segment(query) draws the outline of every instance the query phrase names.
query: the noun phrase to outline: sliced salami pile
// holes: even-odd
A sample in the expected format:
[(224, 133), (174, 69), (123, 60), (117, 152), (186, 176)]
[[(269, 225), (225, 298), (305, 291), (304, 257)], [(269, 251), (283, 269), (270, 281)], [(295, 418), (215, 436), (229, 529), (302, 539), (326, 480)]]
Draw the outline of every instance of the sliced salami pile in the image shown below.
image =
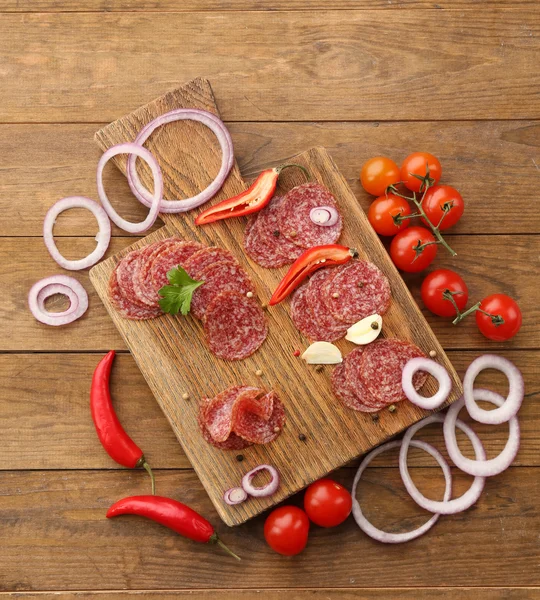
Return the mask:
[(182, 266), (192, 278), (205, 283), (193, 292), (190, 313), (203, 322), (209, 348), (217, 356), (226, 360), (237, 360), (245, 358), (255, 352), (265, 340), (267, 333), (266, 316), (254, 298), (255, 288), (248, 275), (229, 251), (216, 247), (206, 247), (198, 243), (170, 238), (131, 252), (123, 258), (112, 274), (109, 284), (111, 302), (124, 318), (139, 320), (155, 318), (163, 314), (159, 304), (159, 290), (168, 283), (167, 272), (178, 266)]
[(201, 432), (206, 441), (219, 449), (226, 450), (241, 450), (253, 444), (265, 444), (274, 441), (280, 434), (285, 423), (285, 411), (282, 403), (274, 391), (267, 392), (259, 388), (247, 386), (234, 386), (222, 392), (212, 399), (206, 398), (202, 400), (199, 409), (198, 421)]
[(390, 285), (385, 275), (372, 263), (360, 260), (355, 260), (344, 265), (319, 270), (301, 287), (293, 295), (291, 306), (291, 317), (298, 330), (311, 340), (332, 342), (343, 337), (350, 326), (368, 316), (375, 314), (383, 315), (389, 308), (391, 297)]
[(283, 198), (274, 198), (265, 208), (250, 219), (245, 231), (244, 245), (247, 253), (254, 261), (266, 268), (277, 268), (294, 262), (305, 250), (315, 246), (335, 243), (339, 239), (342, 228), (342, 220), (340, 215), (337, 223), (328, 227), (315, 224), (310, 217), (310, 213), (313, 208), (327, 206), (337, 208), (336, 201), (330, 192), (319, 183), (311, 182), (292, 188)]
[[(344, 361), (335, 368), (332, 375), (332, 386), (334, 393), (347, 408), (362, 412), (376, 412), (386, 407), (401, 401), (406, 398), (402, 388), (402, 372), (405, 365), (411, 358), (426, 356), (418, 347), (411, 343), (394, 339), (375, 340), (367, 346), (359, 346), (345, 357)], [(424, 385), (427, 378), (427, 373), (419, 372), (414, 375), (414, 384), (417, 391)]]

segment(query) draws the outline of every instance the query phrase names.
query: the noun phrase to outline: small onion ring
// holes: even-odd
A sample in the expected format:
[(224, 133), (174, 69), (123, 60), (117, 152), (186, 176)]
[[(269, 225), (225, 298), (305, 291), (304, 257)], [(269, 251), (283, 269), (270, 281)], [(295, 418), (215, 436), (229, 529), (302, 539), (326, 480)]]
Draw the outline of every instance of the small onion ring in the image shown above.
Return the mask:
[[(186, 212), (203, 204), (209, 200), (220, 190), (228, 175), (234, 163), (234, 156), (232, 139), (229, 132), (223, 122), (215, 115), (207, 111), (195, 109), (177, 109), (161, 115), (142, 128), (133, 142), (141, 147), (156, 129), (163, 125), (180, 120), (191, 120), (199, 122), (208, 127), (217, 137), (222, 153), (222, 161), (220, 169), (213, 182), (203, 191), (191, 198), (180, 200), (162, 200), (160, 212), (165, 213), (173, 213)], [(146, 206), (150, 207), (151, 197), (148, 191), (141, 182), (136, 169), (136, 156), (130, 156), (127, 165), (127, 174), (128, 182), (132, 192), (139, 201)]]
[[(463, 396), (451, 406), (446, 415), (443, 428), (446, 446), (449, 456), (456, 466), (469, 475), (487, 477), (498, 475), (509, 467), (515, 458), (519, 449), (520, 437), (520, 428), (517, 416), (512, 417), (509, 422), (509, 435), (507, 443), (501, 453), (495, 458), (481, 461), (469, 459), (462, 454), (457, 443), (455, 429), (457, 416), (466, 403)], [(497, 393), (485, 389), (475, 388), (474, 393), (475, 401), (482, 400), (500, 406), (504, 405), (505, 399)]]
[[(104, 255), (109, 245), (111, 236), (111, 224), (106, 212), (99, 204), (88, 198), (80, 196), (73, 196), (64, 198), (55, 203), (48, 211), (45, 217), (43, 225), (43, 236), (45, 244), (52, 258), (63, 268), (67, 270), (79, 270), (89, 268), (98, 262)], [(97, 245), (95, 249), (89, 255), (82, 259), (76, 260), (68, 260), (60, 253), (54, 241), (53, 228), (57, 217), (63, 212), (72, 208), (83, 208), (88, 210), (94, 215), (98, 222), (99, 232), (96, 237)]]
[(339, 213), (334, 207), (330, 206), (313, 207), (310, 212), (310, 218), (313, 223), (320, 226), (328, 227), (334, 225), (338, 222), (339, 218)]
[(224, 494), (223, 498), (226, 504), (232, 506), (237, 505), (247, 500), (248, 496), (245, 490), (241, 487), (234, 487), (227, 490)]
[[(35, 318), (42, 323), (53, 326), (60, 326), (68, 324), (81, 317), (86, 311), (88, 307), (88, 296), (86, 291), (82, 285), (74, 278), (64, 275), (56, 275), (48, 277), (37, 282), (33, 285), (29, 292), (28, 299), (29, 308)], [(70, 306), (67, 310), (57, 313), (47, 311), (44, 306), (45, 299), (57, 293), (64, 293), (70, 301)], [(71, 292), (70, 294), (65, 288), (68, 288)]]
[[(489, 354), (485, 354), (475, 359), (468, 367), (463, 382), (463, 392), (467, 409), (471, 417), (478, 422), (491, 425), (501, 424), (508, 421), (517, 414), (522, 403), (524, 395), (524, 383), (522, 375), (518, 368), (510, 361), (500, 356)], [(473, 388), (475, 379), (482, 370), (491, 368), (503, 372), (509, 380), (509, 393), (503, 405), (493, 410), (486, 410), (479, 407), (474, 400)]]
[[(423, 427), (436, 422), (444, 422), (444, 415), (434, 414), (411, 426), (406, 432), (402, 441), (402, 446), (400, 451), (399, 464), (400, 473), (405, 486), (409, 494), (418, 505), (431, 512), (439, 514), (455, 514), (468, 509), (478, 500), (484, 488), (485, 477), (475, 477), (471, 487), (461, 496), (452, 500), (436, 501), (429, 499), (422, 495), (412, 480), (408, 470), (407, 461), (408, 448), (414, 434)], [(465, 423), (457, 419), (456, 424), (469, 438), (473, 445), (477, 460), (486, 460), (484, 448), (477, 434)]]
[[(363, 460), (355, 476), (351, 493), (353, 501), (352, 513), (355, 520), (361, 530), (369, 536), (378, 541), (385, 543), (400, 543), (412, 540), (426, 533), (438, 520), (440, 514), (435, 514), (425, 523), (417, 529), (410, 532), (402, 533), (391, 533), (380, 530), (370, 523), (363, 514), (359, 503), (356, 497), (357, 491), (357, 486), (364, 471), (373, 458), (388, 450), (400, 447), (402, 443), (401, 441), (392, 441), (380, 446), (368, 454)], [(444, 501), (448, 501), (451, 496), (452, 488), (452, 478), (450, 468), (439, 451), (429, 444), (421, 441), (412, 440), (410, 444), (427, 452), (437, 460), (444, 474), (446, 486), (445, 485)]]
[[(148, 150), (136, 144), (130, 143), (123, 143), (111, 147), (102, 155), (98, 163), (97, 172), (97, 182), (98, 194), (101, 202), (110, 219), (120, 228), (127, 232), (136, 234), (144, 232), (154, 224), (159, 213), (163, 197), (163, 180), (160, 168), (156, 160)], [(146, 162), (150, 168), (154, 179), (154, 192), (149, 212), (145, 220), (139, 223), (133, 223), (126, 220), (121, 217), (112, 206), (105, 192), (103, 181), (103, 171), (106, 164), (110, 159), (119, 154), (128, 154), (131, 156), (137, 155)]]
[[(447, 399), (452, 387), (452, 383), (449, 375), (446, 369), (440, 364), (430, 359), (423, 357), (416, 357), (408, 361), (402, 371), (402, 384), (403, 390), (408, 399), (414, 404), (426, 410), (433, 410), (439, 408)], [(426, 397), (419, 394), (414, 387), (413, 382), (413, 375), (420, 370), (428, 372), (437, 379), (439, 386), (438, 390), (432, 397)]]
[[(244, 475), (241, 484), (246, 493), (254, 497), (266, 497), (275, 493), (279, 487), (280, 479), (278, 471), (271, 465), (264, 464), (256, 467)], [(263, 487), (254, 487), (251, 482), (256, 475), (262, 471), (268, 471), (271, 477), (271, 481)]]

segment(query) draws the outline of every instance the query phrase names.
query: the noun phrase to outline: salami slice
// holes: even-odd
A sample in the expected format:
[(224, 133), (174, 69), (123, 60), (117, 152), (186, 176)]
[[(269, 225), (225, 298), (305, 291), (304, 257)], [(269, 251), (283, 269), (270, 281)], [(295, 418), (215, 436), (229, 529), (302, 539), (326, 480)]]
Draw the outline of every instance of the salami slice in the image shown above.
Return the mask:
[(168, 246), (175, 243), (176, 239), (172, 238), (158, 241), (143, 248), (142, 250), (138, 269), (134, 276), (134, 290), (138, 301), (148, 306), (154, 307), (158, 301), (157, 295), (154, 293), (149, 276), (149, 267), (154, 256)]
[(140, 301), (136, 295), (135, 284), (140, 267), (143, 253), (143, 249), (140, 249), (132, 251), (123, 258), (117, 267), (117, 271), (116, 276), (119, 287), (123, 296), (133, 304), (143, 307), (147, 307), (146, 303)]
[(332, 275), (327, 278), (321, 294), (327, 307), (334, 318), (351, 325), (364, 318), (376, 313), (382, 315), (388, 310), (391, 298), (390, 285), (385, 275), (372, 263), (365, 261), (357, 260), (352, 263), (337, 267), (331, 270)]
[[(385, 339), (376, 341), (366, 347), (358, 370), (359, 378), (376, 400), (387, 405), (393, 404), (405, 399), (405, 395), (402, 388), (402, 372), (405, 365), (411, 358), (426, 356), (418, 347), (411, 343), (393, 339)], [(413, 379), (415, 389), (419, 390), (426, 381), (427, 373), (417, 372)]]
[(357, 406), (352, 408), (364, 412), (375, 412), (380, 410), (390, 403), (379, 399), (374, 396), (365, 384), (362, 374), (363, 370), (363, 358), (366, 347), (360, 347), (356, 348), (346, 356), (344, 361), (345, 367), (343, 376), (345, 380), (347, 389), (355, 396)]
[(271, 391), (265, 396), (272, 404), (273, 408), (272, 413), (268, 419), (265, 419), (253, 412), (247, 411), (241, 411), (238, 415), (234, 425), (234, 432), (247, 441), (259, 444), (266, 444), (272, 442), (280, 435), (286, 420), (285, 411), (282, 403), (275, 392)]
[(347, 369), (346, 360), (344, 362), (336, 366), (333, 371), (331, 381), (333, 391), (336, 396), (342, 403), (346, 407), (361, 412), (375, 412), (379, 409), (370, 406), (362, 402), (362, 398), (361, 393), (366, 393), (365, 387), (362, 385), (358, 393), (352, 389), (346, 376)]
[(233, 406), (232, 415), (233, 429), (236, 425), (239, 415), (246, 411), (254, 414), (260, 418), (266, 421), (271, 417), (274, 406), (274, 398), (272, 394), (267, 394), (259, 388), (253, 388), (245, 386), (238, 394)]
[(320, 341), (333, 342), (343, 337), (346, 333), (348, 328), (348, 324), (335, 318), (328, 308), (325, 302), (325, 285), (328, 279), (334, 276), (333, 269), (328, 268), (317, 271), (310, 279), (307, 287), (306, 296), (306, 301), (317, 323), (317, 327)]
[(118, 266), (112, 273), (109, 282), (109, 297), (116, 310), (125, 318), (135, 320), (142, 320), (154, 318), (163, 314), (159, 306), (154, 308), (141, 306), (134, 303), (123, 294), (118, 282), (117, 276)]
[(192, 255), (203, 247), (201, 244), (194, 242), (189, 242), (177, 240), (176, 243), (162, 249), (156, 253), (149, 259), (147, 267), (147, 279), (149, 282), (148, 287), (152, 290), (153, 296), (159, 300), (158, 292), (164, 286), (168, 284), (167, 273), (172, 269), (178, 266), (184, 266), (186, 262)]
[(280, 232), (291, 242), (305, 249), (320, 245), (333, 244), (339, 239), (342, 228), (342, 219), (339, 215), (337, 223), (331, 226), (323, 226), (315, 224), (310, 217), (310, 213), (313, 208), (325, 206), (331, 206), (337, 209), (337, 204), (332, 194), (323, 186), (316, 182), (310, 182), (295, 187), (286, 194), (279, 208), (278, 222)]
[(304, 335), (308, 338), (314, 341), (324, 341), (313, 314), (307, 302), (306, 296), (307, 292), (307, 283), (294, 292), (291, 304), (291, 318), (296, 328)]
[(219, 442), (223, 442), (227, 440), (233, 429), (233, 408), (240, 393), (246, 392), (258, 392), (257, 388), (250, 388), (246, 386), (234, 386), (222, 392), (212, 399), (209, 402), (205, 407), (204, 421), (207, 429), (214, 441)]
[(217, 357), (227, 360), (240, 360), (246, 358), (252, 354), (262, 345), (267, 335), (267, 324), (265, 314), (255, 300), (237, 292), (228, 291), (217, 294), (207, 308), (205, 315), (204, 327), (209, 348)]
[(193, 292), (190, 311), (192, 315), (199, 319), (203, 319), (207, 308), (217, 294), (227, 291), (234, 291), (244, 295), (249, 292), (254, 293), (255, 289), (249, 277), (242, 267), (236, 263), (226, 262), (221, 262), (206, 268), (200, 276), (200, 280), (206, 282)]
[(248, 447), (252, 444), (234, 433), (230, 434), (226, 441), (222, 442), (217, 442), (213, 439), (208, 430), (205, 423), (206, 413), (206, 409), (211, 401), (208, 399), (203, 399), (200, 404), (198, 416), (198, 422), (201, 433), (206, 442), (221, 450), (232, 451), (239, 451)]
[(207, 247), (196, 252), (184, 263), (184, 268), (193, 279), (199, 280), (206, 268), (210, 267), (219, 262), (228, 262), (236, 264), (238, 263), (230, 251), (217, 247)]

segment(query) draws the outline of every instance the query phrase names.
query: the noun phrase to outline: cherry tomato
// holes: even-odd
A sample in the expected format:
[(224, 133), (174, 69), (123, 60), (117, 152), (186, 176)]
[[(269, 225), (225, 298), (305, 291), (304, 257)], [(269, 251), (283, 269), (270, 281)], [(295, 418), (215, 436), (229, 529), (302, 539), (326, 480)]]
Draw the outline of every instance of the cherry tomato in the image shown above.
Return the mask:
[(483, 299), (480, 305), (480, 309), (491, 315), (489, 316), (477, 310), (475, 314), (477, 326), (483, 335), (489, 339), (496, 341), (505, 341), (511, 338), (517, 334), (522, 324), (522, 314), (518, 305), (513, 299), (506, 295), (502, 294), (493, 294)]
[(400, 171), (396, 163), (390, 159), (385, 157), (375, 157), (370, 159), (363, 165), (360, 178), (362, 185), (366, 192), (375, 196), (380, 196), (384, 194), (389, 185), (399, 182), (400, 178)]
[(406, 219), (397, 226), (393, 218), (396, 215), (407, 215), (411, 214), (411, 209), (409, 204), (405, 199), (389, 193), (387, 196), (378, 197), (370, 206), (368, 212), (368, 218), (374, 230), (379, 234), (385, 236), (392, 236), (406, 228), (410, 225), (410, 219)]
[(454, 317), (458, 314), (450, 300), (444, 298), (443, 294), (446, 292), (451, 294), (460, 312), (465, 309), (468, 299), (468, 289), (464, 281), (456, 272), (446, 269), (438, 269), (427, 275), (421, 286), (421, 294), (422, 300), (427, 309), (436, 315), (443, 317)]
[(322, 527), (333, 527), (338, 525), (345, 521), (351, 512), (352, 506), (352, 498), (350, 493), (340, 484), (330, 479), (321, 479), (308, 487), (305, 494), (304, 501), (304, 507), (307, 514), (311, 521)]
[(431, 185), (437, 184), (441, 177), (442, 172), (442, 168), (438, 159), (431, 154), (424, 152), (416, 152), (409, 155), (402, 163), (400, 179), (408, 189), (415, 192), (420, 192), (423, 182), (415, 176), (426, 177), (426, 163), (428, 166), (430, 179), (432, 180)]
[(305, 512), (299, 508), (294, 506), (283, 506), (276, 509), (270, 513), (265, 522), (264, 529), (264, 534), (266, 541), (273, 550), (282, 555), (291, 556), (299, 554), (305, 547), (307, 543), (309, 530), (309, 519)]
[[(453, 187), (446, 185), (435, 185), (427, 190), (422, 203), (423, 208), (430, 222), (436, 227), (440, 222), (439, 228), (441, 231), (449, 228), (458, 222), (464, 211), (464, 203), (461, 194)], [(423, 217), (424, 224), (429, 225)]]
[[(393, 239), (390, 246), (390, 255), (397, 268), (406, 272), (418, 272), (423, 270), (429, 266), (433, 261), (437, 253), (437, 245), (432, 243), (435, 239), (432, 233), (428, 229), (417, 226), (412, 226), (397, 234)], [(427, 243), (430, 244), (421, 249), (419, 254), (415, 248)]]

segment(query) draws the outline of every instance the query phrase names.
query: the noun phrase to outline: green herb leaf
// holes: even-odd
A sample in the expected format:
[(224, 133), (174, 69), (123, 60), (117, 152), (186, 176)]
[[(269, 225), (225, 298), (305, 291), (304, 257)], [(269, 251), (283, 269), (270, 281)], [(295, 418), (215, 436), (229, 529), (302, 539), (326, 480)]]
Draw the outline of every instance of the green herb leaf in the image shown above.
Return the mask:
[(176, 314), (179, 312), (183, 315), (187, 315), (190, 309), (193, 292), (205, 282), (193, 280), (181, 266), (177, 266), (176, 268), (172, 269), (167, 273), (167, 277), (171, 285), (163, 286), (159, 291), (160, 300), (159, 305), (164, 312), (171, 314)]

